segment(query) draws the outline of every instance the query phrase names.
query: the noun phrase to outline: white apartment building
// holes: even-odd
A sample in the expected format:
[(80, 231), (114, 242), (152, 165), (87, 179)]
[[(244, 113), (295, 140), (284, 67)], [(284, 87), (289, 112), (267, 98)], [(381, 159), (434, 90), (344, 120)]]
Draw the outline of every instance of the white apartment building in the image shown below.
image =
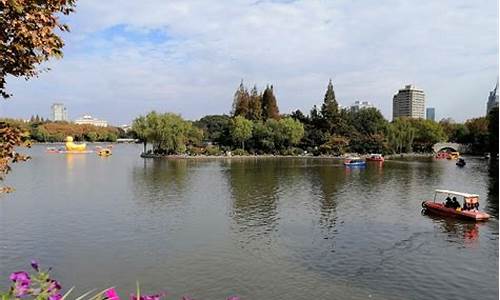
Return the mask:
[(356, 112), (360, 110), (360, 109), (369, 108), (374, 108), (374, 107), (370, 102), (366, 101), (355, 101), (353, 105), (350, 106), (350, 110), (354, 112)]
[(80, 118), (75, 120), (75, 124), (82, 125), (86, 124), (88, 125), (92, 125), (100, 127), (106, 127), (108, 126), (108, 122), (104, 120), (100, 120), (96, 118), (94, 118), (90, 115), (84, 115), (84, 116)]

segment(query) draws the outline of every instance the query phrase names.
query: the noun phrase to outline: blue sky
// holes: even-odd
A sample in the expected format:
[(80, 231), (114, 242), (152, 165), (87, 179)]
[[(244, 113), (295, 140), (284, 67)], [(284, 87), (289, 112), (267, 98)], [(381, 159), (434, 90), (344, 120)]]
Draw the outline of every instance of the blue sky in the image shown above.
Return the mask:
[(229, 113), (233, 94), (242, 78), (249, 87), (255, 84), (260, 88), (273, 83), (281, 112), (299, 109), (308, 112), (312, 105), (321, 103), (328, 80), (332, 78), (338, 102), (346, 106), (357, 100), (369, 101), (379, 108), (388, 119), (392, 115), (392, 95), (406, 84), (414, 84), (425, 90), (427, 106), (435, 107), (437, 118), (450, 117), (460, 121), (484, 114), (488, 94), (495, 84), (498, 74), (498, 5), (496, 0), (466, 1), (457, 0), (371, 1), (247, 1), (155, 0), (135, 1), (113, 0), (80, 0), (75, 14), (65, 18), (72, 30), (64, 36), (66, 43), (64, 59), (47, 62), (51, 70), (32, 80), (9, 78), (8, 87), (15, 97), (0, 104), (0, 115), (27, 118), (34, 113), (48, 118), (52, 102), (65, 102), (72, 120), (86, 113), (116, 124), (130, 123), (132, 119), (151, 110), (176, 112), (189, 119), (196, 119), (206, 114)]

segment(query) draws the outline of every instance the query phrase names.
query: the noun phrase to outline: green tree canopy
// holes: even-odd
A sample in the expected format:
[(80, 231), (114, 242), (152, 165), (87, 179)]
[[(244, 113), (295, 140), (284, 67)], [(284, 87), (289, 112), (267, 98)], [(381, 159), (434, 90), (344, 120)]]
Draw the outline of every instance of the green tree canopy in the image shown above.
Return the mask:
[(229, 130), (231, 119), (228, 115), (208, 115), (193, 123), (194, 125), (203, 130), (205, 138), (210, 141), (222, 145), (230, 145), (230, 136)]
[(235, 142), (243, 144), (242, 145), (242, 149), (245, 149), (244, 145), (245, 141), (246, 141), (251, 138), (252, 135), (253, 125), (252, 121), (248, 120), (241, 116), (237, 116), (232, 119), (230, 130), (230, 133), (232, 138)]
[(134, 120), (133, 125), (133, 129), (142, 140), (153, 145), (153, 152), (160, 154), (178, 154), (186, 152), (186, 145), (196, 142), (197, 143), (201, 140), (202, 136), (201, 130), (192, 130), (192, 122), (184, 121), (180, 115), (169, 113), (158, 114), (154, 111), (148, 114), (144, 117), (140, 117)]

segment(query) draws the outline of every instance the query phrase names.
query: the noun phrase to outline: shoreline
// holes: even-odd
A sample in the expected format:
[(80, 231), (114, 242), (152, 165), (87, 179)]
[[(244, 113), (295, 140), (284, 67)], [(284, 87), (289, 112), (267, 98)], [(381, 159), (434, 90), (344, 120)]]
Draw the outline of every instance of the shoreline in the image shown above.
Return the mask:
[[(234, 155), (230, 156), (222, 155), (198, 155), (194, 156), (186, 155), (169, 155), (147, 154), (141, 153), (140, 157), (150, 159), (218, 159), (262, 159), (285, 158), (296, 158), (319, 159), (331, 159), (340, 160), (345, 159), (353, 155), (336, 156), (330, 155), (321, 155), (317, 156), (307, 155), (274, 155), (270, 154), (258, 155)], [(431, 158), (435, 155), (431, 153), (404, 153), (402, 154), (391, 154), (383, 156), (387, 160), (394, 160), (402, 158)], [(356, 155), (362, 158), (365, 158), (369, 155)]]

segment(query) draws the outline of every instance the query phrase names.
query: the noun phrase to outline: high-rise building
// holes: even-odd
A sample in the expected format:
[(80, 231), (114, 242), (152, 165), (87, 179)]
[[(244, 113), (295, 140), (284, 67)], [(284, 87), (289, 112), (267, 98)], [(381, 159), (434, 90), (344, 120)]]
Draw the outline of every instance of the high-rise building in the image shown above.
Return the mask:
[(498, 80), (497, 78), (497, 82), (494, 88), (490, 93), (488, 98), (486, 114), (488, 115), (491, 109), (492, 109), (499, 106), (498, 84)]
[(68, 115), (66, 107), (61, 103), (55, 103), (51, 106), (52, 114), (52, 120), (55, 121), (68, 121)]
[(435, 121), (435, 108), (429, 107), (427, 108), (426, 109), (426, 119), (429, 120)]
[(374, 107), (370, 102), (366, 101), (355, 101), (355, 103), (354, 104), (350, 106), (350, 110), (354, 112), (356, 112), (360, 110), (360, 109), (367, 108), (372, 108)]
[(422, 120), (425, 116), (425, 96), (423, 90), (419, 89), (412, 85), (406, 85), (405, 88), (399, 90), (397, 94), (394, 95), (393, 100), (393, 120), (399, 117), (422, 118)]

